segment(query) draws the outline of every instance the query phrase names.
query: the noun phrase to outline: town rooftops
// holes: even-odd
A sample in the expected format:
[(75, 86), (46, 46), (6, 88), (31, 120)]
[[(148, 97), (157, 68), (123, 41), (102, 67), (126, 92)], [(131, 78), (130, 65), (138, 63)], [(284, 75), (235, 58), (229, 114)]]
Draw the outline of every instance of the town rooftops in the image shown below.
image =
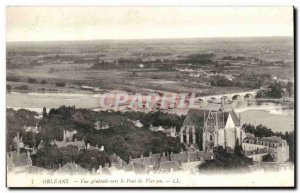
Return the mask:
[(172, 171), (170, 170), (176, 171), (180, 170), (179, 164), (175, 161), (165, 161), (167, 162), (162, 162), (160, 165), (159, 170), (164, 171)]
[(13, 168), (13, 172), (16, 173), (35, 174), (40, 174), (51, 173), (51, 170), (47, 170), (47, 169), (35, 166), (27, 165), (22, 166)]
[(284, 140), (281, 138), (276, 136), (272, 136), (270, 137), (264, 137), (261, 139), (259, 139), (265, 142), (274, 143), (281, 143), (285, 141), (286, 140)]
[(196, 151), (192, 152), (184, 151), (177, 154), (175, 154), (171, 153), (171, 161), (176, 161), (180, 163), (184, 163), (204, 160), (208, 160), (212, 159), (213, 154), (211, 153), (207, 153), (203, 151)]
[(277, 136), (265, 137), (260, 138), (251, 136), (248, 136), (242, 140), (244, 141), (242, 142), (247, 143), (253, 143), (257, 144), (264, 143), (264, 144), (266, 143), (270, 144), (271, 143), (282, 143), (286, 144), (286, 141), (283, 139)]
[(68, 163), (66, 164), (60, 168), (58, 170), (59, 173), (63, 173), (76, 174), (85, 174), (90, 173), (89, 171), (83, 168), (75, 163)]
[(27, 165), (31, 165), (32, 163), (32, 161), (29, 154), (27, 153), (21, 153), (18, 155), (19, 154), (15, 151), (11, 151), (13, 152), (8, 152), (7, 155), (7, 159), (11, 160), (7, 163), (12, 163), (14, 167), (22, 166)]

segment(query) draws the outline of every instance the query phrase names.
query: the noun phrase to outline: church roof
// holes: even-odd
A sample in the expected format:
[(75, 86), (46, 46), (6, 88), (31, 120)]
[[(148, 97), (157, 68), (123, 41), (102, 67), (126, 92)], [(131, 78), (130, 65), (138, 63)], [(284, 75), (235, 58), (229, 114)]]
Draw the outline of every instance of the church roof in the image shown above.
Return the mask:
[[(240, 124), (239, 119), (234, 111), (235, 110), (223, 111), (217, 110), (197, 109), (190, 109), (184, 120), (182, 125), (192, 125), (198, 127), (203, 125), (204, 120), (208, 121), (207, 120), (208, 116), (212, 116), (213, 118), (214, 123), (216, 123), (217, 121), (218, 129), (223, 128), (226, 126), (227, 120), (229, 116), (230, 115), (235, 126), (239, 126)], [(214, 127), (210, 129), (215, 129)]]
[(230, 114), (235, 125), (235, 126), (239, 126), (240, 124), (239, 118), (237, 116), (234, 110), (232, 109), (233, 110), (229, 111)]
[(188, 125), (201, 126), (203, 125), (204, 115), (204, 114), (208, 115), (209, 111), (210, 110), (196, 109), (190, 109), (187, 114), (184, 120), (182, 125)]

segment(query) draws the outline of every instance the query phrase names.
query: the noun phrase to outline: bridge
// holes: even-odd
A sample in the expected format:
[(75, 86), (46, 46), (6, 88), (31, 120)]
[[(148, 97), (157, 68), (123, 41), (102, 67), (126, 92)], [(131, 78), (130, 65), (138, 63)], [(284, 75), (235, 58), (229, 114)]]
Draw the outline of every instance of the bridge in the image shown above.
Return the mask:
[(257, 90), (253, 90), (249, 91), (234, 93), (218, 95), (213, 95), (200, 97), (196, 97), (196, 100), (204, 102), (214, 101), (216, 100), (220, 100), (224, 99), (224, 101), (228, 101), (243, 100), (254, 99), (258, 91), (258, 88)]

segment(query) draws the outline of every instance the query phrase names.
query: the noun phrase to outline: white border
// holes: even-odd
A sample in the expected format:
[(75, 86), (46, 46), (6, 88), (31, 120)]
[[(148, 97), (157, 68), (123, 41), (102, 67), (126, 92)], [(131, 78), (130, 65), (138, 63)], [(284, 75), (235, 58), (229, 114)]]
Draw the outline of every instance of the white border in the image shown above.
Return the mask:
[[(6, 41), (5, 40), (5, 12), (6, 6), (74, 6), (99, 6), (103, 5), (118, 6), (132, 6), (136, 5), (145, 6), (287, 6), (294, 5), (298, 10), (298, 16), (299, 12), (300, 5), (299, 1), (295, 0), (251, 0), (247, 1), (239, 0), (184, 0), (162, 0), (158, 1), (136, 0), (128, 0), (124, 1), (120, 0), (109, 0), (111, 1), (103, 0), (73, 0), (71, 1), (65, 0), (3, 0), (0, 3), (0, 37), (1, 41), (0, 48), (1, 68), (0, 72), (1, 74), (0, 78), (2, 83), (0, 85), (1, 92), (0, 103), (0, 119), (2, 131), (1, 138), (1, 142), (2, 148), (0, 148), (0, 155), (2, 155), (2, 159), (0, 159), (1, 171), (1, 192), (8, 192), (8, 190), (5, 186), (6, 179), (5, 164), (5, 129), (6, 131), (5, 122), (6, 121), (5, 114), (5, 90), (6, 70), (5, 57), (6, 53), (5, 48)], [(100, 191), (107, 192), (112, 190), (102, 190)], [(297, 18), (297, 26), (299, 26), (299, 21)], [(299, 49), (295, 54), (299, 55)], [(45, 190), (38, 190), (37, 192), (42, 192)], [(64, 190), (56, 190), (55, 191), (61, 192)], [(299, 68), (298, 66), (297, 74), (299, 74)], [(299, 120), (299, 113), (297, 116), (297, 120)], [(261, 192), (265, 192), (267, 190), (260, 190)], [(299, 92), (299, 83), (297, 89)], [(297, 138), (299, 138), (299, 130), (298, 134)], [(79, 190), (83, 192), (87, 190)], [(143, 192), (146, 190), (138, 190)], [(297, 32), (297, 37), (300, 32)], [(168, 190), (173, 192), (175, 190)], [(126, 191), (132, 191), (131, 189)], [(252, 190), (246, 190), (247, 192)], [(299, 96), (299, 93), (296, 94)]]

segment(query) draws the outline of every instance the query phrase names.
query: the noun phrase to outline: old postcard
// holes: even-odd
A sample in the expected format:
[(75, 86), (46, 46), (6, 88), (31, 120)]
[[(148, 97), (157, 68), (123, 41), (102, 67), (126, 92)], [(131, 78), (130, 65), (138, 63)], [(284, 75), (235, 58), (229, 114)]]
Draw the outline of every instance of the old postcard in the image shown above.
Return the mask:
[(295, 140), (294, 57), (294, 7), (111, 7), (18, 7), (6, 8), (6, 163), (7, 187), (217, 187), (294, 187), (295, 172), (294, 159)]

